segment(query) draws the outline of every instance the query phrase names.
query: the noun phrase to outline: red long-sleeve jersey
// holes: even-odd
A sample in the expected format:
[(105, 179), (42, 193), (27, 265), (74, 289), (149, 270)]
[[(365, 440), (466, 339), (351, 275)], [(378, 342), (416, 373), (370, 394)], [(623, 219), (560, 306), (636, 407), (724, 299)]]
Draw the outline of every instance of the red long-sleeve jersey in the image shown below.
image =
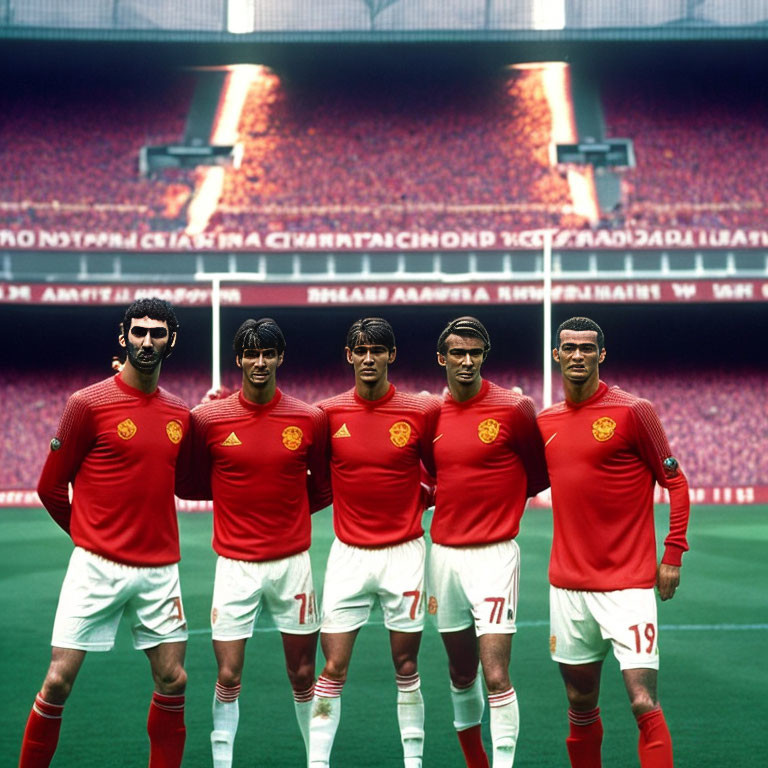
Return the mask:
[(528, 494), (534, 495), (548, 486), (543, 446), (537, 426), (534, 403), (529, 397), (515, 394), (484, 379), (479, 393), (460, 403), (447, 394), (442, 404), (433, 447), (437, 480), (436, 503), (431, 529), (432, 541), (449, 546), (483, 545), (514, 538), (517, 534)]
[(377, 401), (366, 401), (353, 389), (318, 404), (328, 416), (331, 452), (331, 473), (334, 501), (334, 528), (337, 537), (347, 544), (364, 547), (380, 547), (393, 545), (417, 538), (423, 534), (421, 523), (423, 504), (420, 480), (421, 461), (430, 455), (435, 422), (439, 411), (439, 400), (433, 396), (403, 394), (390, 385), (388, 392)]
[[(68, 400), (38, 484), (38, 495), (55, 521), (69, 534), (76, 545), (113, 561), (136, 566), (160, 566), (178, 562), (180, 555), (174, 492), (175, 469), (181, 442), (189, 428), (189, 411), (183, 401), (160, 388), (148, 395), (125, 384), (118, 375), (75, 392)], [(69, 498), (69, 482), (73, 485), (72, 502)]]
[(191, 468), (193, 476), (209, 480), (214, 510), (213, 548), (220, 556), (246, 561), (263, 561), (283, 558), (309, 549), (311, 541), (311, 511), (329, 505), (331, 500), (327, 452), (327, 419), (321, 410), (277, 390), (272, 400), (264, 406), (250, 402), (240, 392), (196, 407), (192, 412), (193, 447)]
[(662, 425), (649, 402), (600, 382), (597, 393), (582, 403), (561, 402), (539, 414), (538, 422), (544, 444), (552, 492), (554, 531), (549, 572), (551, 585), (568, 589), (598, 591), (652, 587), (655, 583), (657, 562), (653, 507), (653, 490), (656, 482), (670, 490), (670, 530), (665, 542), (663, 562), (678, 566), (687, 547), (686, 534), (689, 512), (688, 490), (684, 475), (680, 471), (668, 478), (662, 462), (672, 454)]

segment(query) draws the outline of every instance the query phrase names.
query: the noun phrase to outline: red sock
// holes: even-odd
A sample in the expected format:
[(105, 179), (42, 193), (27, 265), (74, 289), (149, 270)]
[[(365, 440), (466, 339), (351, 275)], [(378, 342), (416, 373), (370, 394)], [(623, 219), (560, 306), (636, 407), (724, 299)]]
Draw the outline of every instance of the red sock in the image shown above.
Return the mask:
[(28, 719), (23, 738), (19, 763), (19, 768), (48, 768), (55, 752), (58, 742), (64, 706), (47, 703), (38, 692)]
[(459, 731), (457, 733), (464, 756), (467, 768), (489, 768), (489, 761), (482, 742), (481, 729), (481, 725), (478, 724), (469, 728)]
[(579, 712), (569, 709), (568, 714), (570, 726), (570, 732), (566, 744), (572, 768), (601, 768), (601, 747), (603, 736), (603, 729), (599, 707), (586, 712)]
[(637, 717), (637, 723), (640, 730), (638, 749), (641, 768), (674, 768), (671, 737), (661, 708), (659, 707)]
[(150, 741), (150, 753), (149, 768), (180, 768), (184, 749), (186, 733), (184, 722), (184, 695), (176, 696), (164, 695), (154, 691), (149, 711), (147, 729)]

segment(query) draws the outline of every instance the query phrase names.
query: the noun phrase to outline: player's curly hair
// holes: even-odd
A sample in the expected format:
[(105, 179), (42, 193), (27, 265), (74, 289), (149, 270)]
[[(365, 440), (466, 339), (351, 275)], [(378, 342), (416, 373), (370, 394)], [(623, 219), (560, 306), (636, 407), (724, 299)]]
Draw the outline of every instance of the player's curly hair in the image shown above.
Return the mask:
[(554, 347), (559, 349), (560, 343), (560, 335), (562, 330), (585, 331), (594, 331), (597, 335), (597, 341), (598, 351), (604, 349), (604, 333), (598, 324), (590, 318), (580, 316), (576, 316), (570, 318), (559, 325), (556, 331), (554, 341)]
[(391, 352), (396, 346), (394, 331), (388, 321), (379, 317), (360, 318), (352, 324), (347, 334), (346, 341), (346, 346), (351, 349), (360, 344), (381, 345), (385, 347)]
[(132, 319), (147, 317), (151, 319), (166, 322), (170, 339), (178, 330), (179, 324), (172, 305), (168, 301), (157, 298), (141, 298), (133, 302), (125, 311), (121, 325), (121, 330), (125, 335), (130, 328)]
[(486, 328), (477, 318), (470, 316), (462, 316), (449, 322), (438, 338), (437, 347), (438, 354), (445, 355), (447, 348), (446, 340), (450, 335), (454, 334), (459, 336), (477, 338), (483, 342), (484, 355), (482, 359), (486, 358), (491, 348), (490, 336)]
[(282, 355), (286, 347), (286, 342), (283, 333), (274, 319), (267, 317), (257, 319), (248, 319), (241, 324), (236, 333), (233, 340), (233, 348), (236, 355), (241, 358), (244, 349), (276, 349), (278, 355)]

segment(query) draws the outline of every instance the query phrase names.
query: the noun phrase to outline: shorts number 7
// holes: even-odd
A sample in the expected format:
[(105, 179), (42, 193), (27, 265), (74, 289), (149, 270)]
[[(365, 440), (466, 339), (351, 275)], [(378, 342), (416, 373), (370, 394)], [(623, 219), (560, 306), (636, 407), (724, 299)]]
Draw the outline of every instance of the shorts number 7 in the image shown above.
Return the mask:
[(403, 593), (403, 597), (409, 597), (413, 598), (413, 600), (410, 611), (410, 616), (411, 620), (415, 620), (418, 607), (420, 602), (421, 594), (419, 590), (413, 590), (411, 591), (407, 591)]
[(504, 597), (492, 597), (488, 598), (485, 598), (485, 602), (490, 602), (492, 605), (489, 621), (489, 623), (495, 623), (500, 624), (503, 615), (505, 599)]

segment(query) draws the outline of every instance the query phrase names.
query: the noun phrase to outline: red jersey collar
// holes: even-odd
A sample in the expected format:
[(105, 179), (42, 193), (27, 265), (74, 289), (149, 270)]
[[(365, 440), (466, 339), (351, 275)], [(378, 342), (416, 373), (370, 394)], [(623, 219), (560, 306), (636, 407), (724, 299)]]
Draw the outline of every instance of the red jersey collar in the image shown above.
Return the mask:
[(470, 407), (477, 403), (485, 397), (490, 387), (490, 382), (484, 378), (482, 381), (480, 390), (475, 395), (464, 401), (458, 401), (453, 398), (449, 391), (446, 395), (446, 400), (452, 403), (455, 407), (462, 408)]
[(121, 373), (117, 372), (114, 377), (114, 380), (120, 389), (127, 394), (138, 398), (149, 399), (157, 396), (160, 390), (159, 385), (152, 393), (146, 393), (129, 385), (121, 378)]
[(605, 395), (609, 388), (607, 384), (601, 380), (599, 383), (597, 391), (588, 399), (577, 403), (567, 400), (567, 397), (565, 401), (568, 407), (578, 409), (593, 404), (599, 400)]
[(242, 389), (238, 393), (239, 397), (239, 401), (242, 406), (247, 409), (259, 413), (266, 413), (276, 406), (280, 401), (282, 397), (282, 393), (280, 389), (276, 388), (275, 394), (269, 402), (264, 404), (255, 403), (249, 400), (244, 397)]
[(388, 390), (381, 398), (374, 400), (367, 400), (359, 395), (356, 388), (352, 389), (355, 402), (367, 408), (376, 408), (388, 402), (394, 395), (396, 390), (394, 386), (390, 381)]

